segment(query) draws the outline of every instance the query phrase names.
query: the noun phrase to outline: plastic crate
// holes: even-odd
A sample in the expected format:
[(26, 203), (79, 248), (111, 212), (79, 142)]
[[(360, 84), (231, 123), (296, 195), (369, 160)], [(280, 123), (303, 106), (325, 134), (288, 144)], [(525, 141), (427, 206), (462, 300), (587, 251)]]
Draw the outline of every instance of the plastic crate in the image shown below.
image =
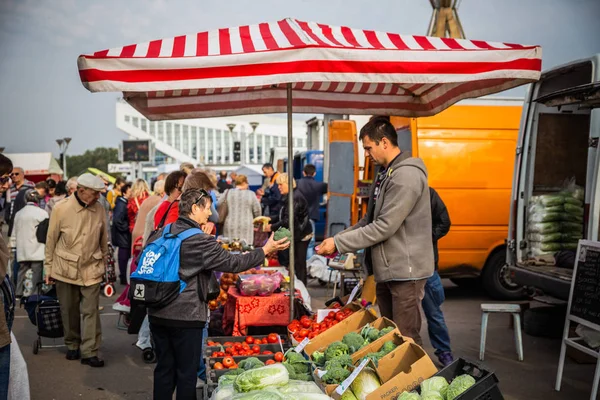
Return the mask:
[[(232, 343), (241, 342), (245, 342), (246, 336), (214, 336), (212, 337), (208, 337), (204, 339), (205, 343), (209, 341), (218, 342), (222, 344), (226, 342), (234, 342)], [(283, 334), (279, 336), (283, 345), (289, 342), (285, 334)], [(254, 338), (262, 340), (265, 339), (269, 335), (255, 335), (257, 336), (252, 335)]]
[[(251, 357), (255, 357), (262, 361), (263, 363), (270, 359), (273, 359), (274, 355), (275, 354), (270, 354), (272, 355), (264, 355), (242, 356), (236, 356), (232, 357), (237, 365), (239, 362), (243, 360)], [(216, 362), (222, 362), (224, 357), (208, 357), (206, 358), (207, 362), (207, 365), (212, 369), (213, 369)]]
[(454, 400), (503, 400), (503, 397), (498, 386), (498, 380), (495, 374), (478, 363), (461, 358), (458, 358), (451, 364), (438, 372), (435, 376), (443, 376), (449, 383), (456, 377), (465, 374), (471, 375), (476, 381), (475, 385), (470, 388)]
[[(285, 352), (290, 345), (283, 345), (282, 347), (278, 344), (265, 344), (263, 345), (259, 345), (261, 352), (266, 351), (270, 351), (274, 353), (279, 352)], [(224, 351), (220, 346), (216, 346), (208, 347), (205, 348), (205, 352), (204, 356), (208, 359), (212, 359), (212, 353), (215, 352)], [(249, 356), (239, 356), (234, 358), (237, 360), (239, 358), (240, 360), (244, 358), (251, 357)]]

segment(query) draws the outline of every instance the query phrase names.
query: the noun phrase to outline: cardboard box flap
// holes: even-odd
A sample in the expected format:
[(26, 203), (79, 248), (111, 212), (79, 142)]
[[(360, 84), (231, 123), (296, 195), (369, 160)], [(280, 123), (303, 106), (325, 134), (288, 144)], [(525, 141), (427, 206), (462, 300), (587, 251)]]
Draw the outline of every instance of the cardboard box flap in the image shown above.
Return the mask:
[(366, 400), (382, 400), (395, 399), (400, 394), (406, 391), (410, 391), (418, 386), (425, 380), (437, 373), (437, 369), (428, 355), (422, 348), (413, 342), (406, 342), (385, 357), (380, 360), (377, 370), (380, 376), (385, 383), (377, 390), (368, 396)]

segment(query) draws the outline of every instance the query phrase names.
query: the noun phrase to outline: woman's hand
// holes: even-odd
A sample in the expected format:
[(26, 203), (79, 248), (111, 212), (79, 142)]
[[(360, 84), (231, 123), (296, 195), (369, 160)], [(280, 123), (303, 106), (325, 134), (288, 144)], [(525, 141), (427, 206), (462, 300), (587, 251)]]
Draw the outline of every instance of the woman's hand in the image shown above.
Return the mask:
[(211, 222), (207, 222), (206, 224), (202, 225), (201, 230), (206, 234), (212, 234), (215, 224)]
[(288, 238), (284, 238), (278, 241), (274, 241), (274, 233), (272, 233), (267, 242), (262, 248), (265, 254), (266, 255), (267, 255), (276, 251), (284, 250), (288, 248), (290, 245), (290, 241)]

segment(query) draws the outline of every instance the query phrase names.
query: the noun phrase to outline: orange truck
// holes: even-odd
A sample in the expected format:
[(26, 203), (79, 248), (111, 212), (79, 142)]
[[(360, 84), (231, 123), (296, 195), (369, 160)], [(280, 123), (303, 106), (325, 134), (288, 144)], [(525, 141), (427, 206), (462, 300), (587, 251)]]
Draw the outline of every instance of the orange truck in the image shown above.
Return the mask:
[(392, 117), (392, 121), (398, 130), (400, 145), (403, 151), (410, 150), (413, 155), (423, 159), (428, 169), (430, 187), (436, 189), (447, 206), (452, 223), (450, 233), (439, 242), (439, 272), (442, 277), (449, 278), (458, 285), (482, 285), (490, 296), (501, 299), (515, 299), (522, 295), (520, 288), (511, 281), (506, 262), (506, 245), (515, 154), (523, 101), (515, 99), (485, 98), (461, 102), (432, 117), (407, 119)]

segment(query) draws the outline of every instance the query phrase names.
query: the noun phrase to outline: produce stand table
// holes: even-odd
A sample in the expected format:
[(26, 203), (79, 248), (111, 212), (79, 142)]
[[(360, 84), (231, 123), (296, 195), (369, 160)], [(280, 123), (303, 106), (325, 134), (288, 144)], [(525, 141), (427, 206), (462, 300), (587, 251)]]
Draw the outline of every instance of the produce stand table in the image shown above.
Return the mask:
[(223, 321), (224, 327), (227, 321), (233, 321), (233, 336), (240, 336), (247, 335), (247, 326), (288, 326), (290, 319), (290, 302), (288, 293), (275, 293), (269, 296), (242, 296), (236, 287), (230, 287), (228, 291), (228, 297), (227, 302), (224, 308)]

